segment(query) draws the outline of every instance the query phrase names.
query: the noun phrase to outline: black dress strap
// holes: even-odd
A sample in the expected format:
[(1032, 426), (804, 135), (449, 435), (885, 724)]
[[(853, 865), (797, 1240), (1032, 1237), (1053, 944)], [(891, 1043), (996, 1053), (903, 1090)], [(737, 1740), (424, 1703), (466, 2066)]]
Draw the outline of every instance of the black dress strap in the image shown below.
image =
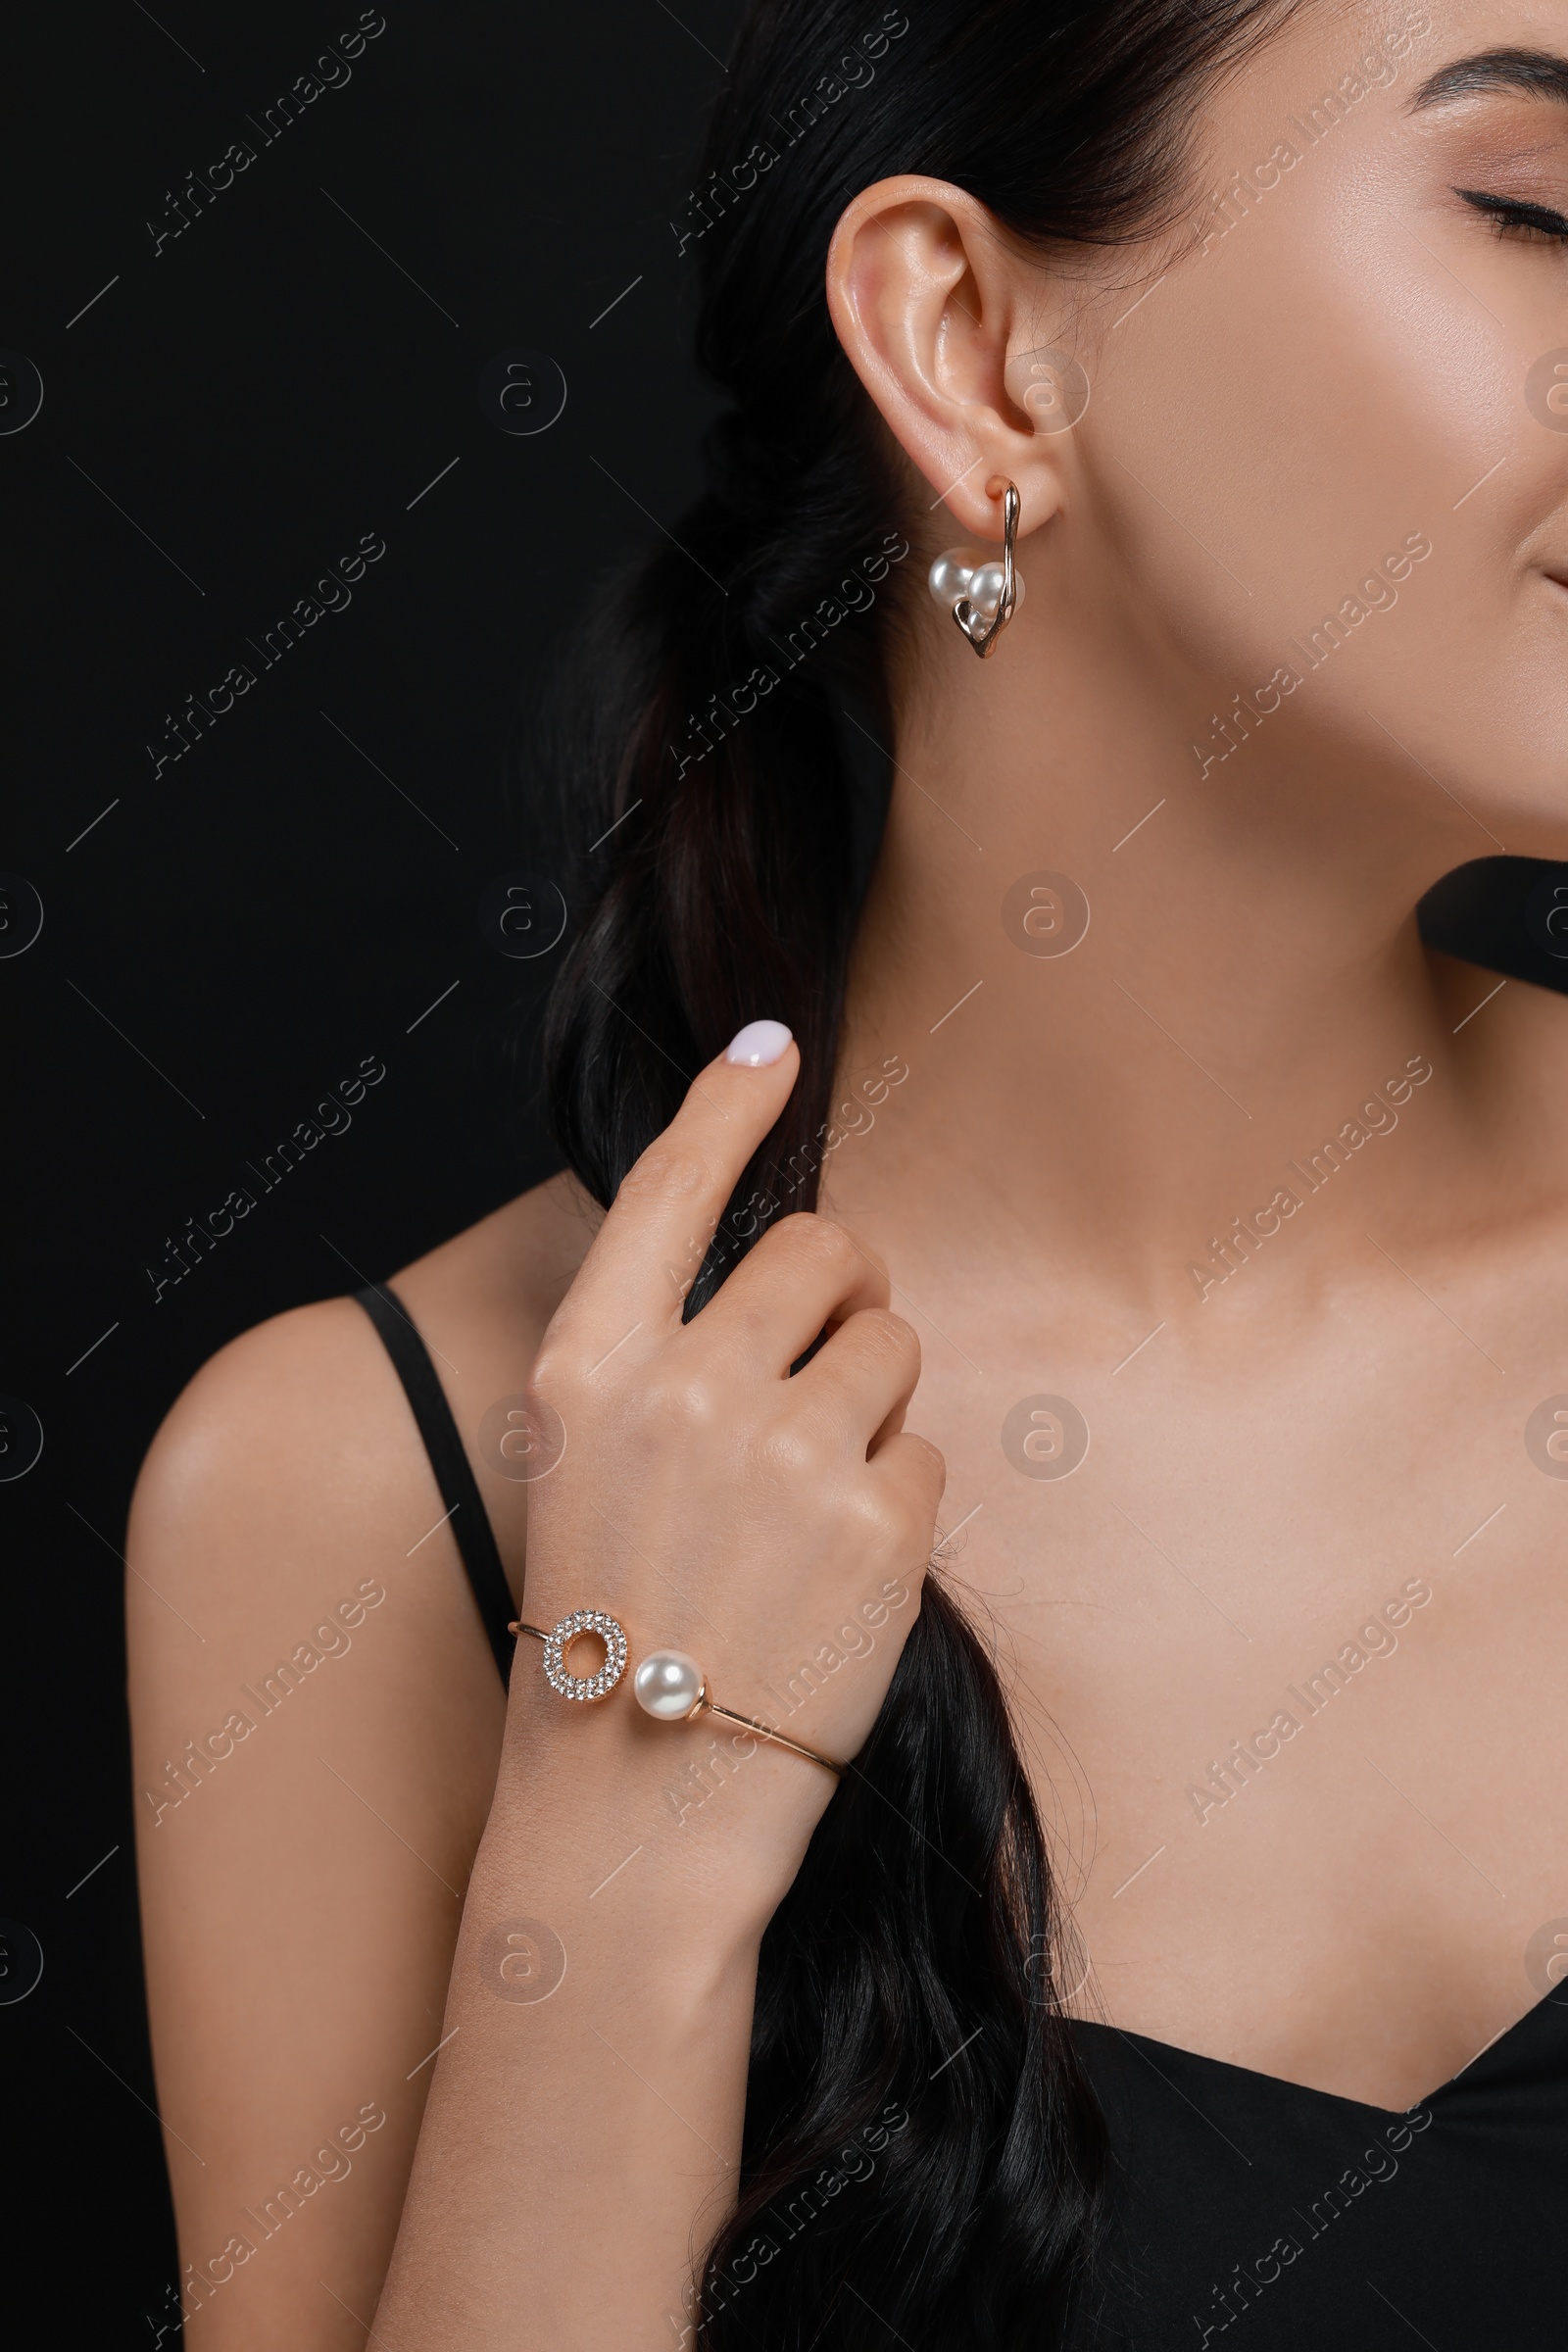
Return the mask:
[(384, 1287), (368, 1286), (355, 1295), (383, 1342), (401, 1381), (432, 1467), (483, 1625), (505, 1686), (508, 1682), (515, 1642), (507, 1630), (514, 1610), (492, 1527), (449, 1403), (423, 1341), (396, 1295)]

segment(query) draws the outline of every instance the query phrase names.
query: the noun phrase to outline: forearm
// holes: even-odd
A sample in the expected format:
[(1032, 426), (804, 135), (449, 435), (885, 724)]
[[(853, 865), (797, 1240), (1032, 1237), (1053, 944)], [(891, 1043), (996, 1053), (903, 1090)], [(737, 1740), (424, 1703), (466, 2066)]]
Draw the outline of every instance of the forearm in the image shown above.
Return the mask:
[(678, 1833), (634, 1725), (575, 1722), (534, 1743), (514, 1717), (493, 1810), (467, 1893), (437, 2066), (390, 2273), (374, 2327), (378, 2342), (404, 2352), (539, 2345), (561, 2352), (601, 2345), (630, 2352), (675, 2347), (688, 2321), (693, 2268), (736, 2191), (760, 1914), (715, 1882), (694, 1833)]
[[(652, 1649), (686, 1649), (743, 1721), (717, 1755), (718, 1801), (700, 1810), (670, 1793), (717, 1741), (698, 1713), (656, 1723), (628, 1690), (573, 1694), (519, 1655), (496, 1794), (466, 1900), (433, 2087), (374, 2334), (392, 2352), (665, 2352), (683, 2338), (693, 2278), (737, 2191), (759, 1950), (836, 1786), (832, 1757), (854, 1757), (869, 1736), (892, 1677), (900, 1640), (871, 1641), (927, 1557), (944, 1472), (939, 1455), (901, 1428), (919, 1366), (915, 1334), (887, 1309), (887, 1276), (843, 1230), (808, 1217), (784, 1220), (690, 1326), (663, 1274), (694, 1228), (712, 1230), (747, 1161), (778, 1118), (796, 1068), (789, 1033), (761, 1022), (704, 1071), (675, 1125), (627, 1177), (535, 1361), (529, 1409), (571, 1437), (530, 1493), (527, 1617), (541, 1628), (588, 1605), (612, 1615), (645, 1664)], [(809, 1702), (809, 1745), (803, 1755), (744, 1728)]]

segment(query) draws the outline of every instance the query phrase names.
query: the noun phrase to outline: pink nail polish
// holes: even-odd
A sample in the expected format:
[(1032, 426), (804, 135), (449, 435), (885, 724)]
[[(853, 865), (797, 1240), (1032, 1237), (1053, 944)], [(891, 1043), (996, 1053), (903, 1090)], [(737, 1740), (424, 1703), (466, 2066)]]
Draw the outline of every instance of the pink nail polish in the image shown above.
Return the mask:
[(767, 1066), (777, 1062), (793, 1039), (788, 1027), (774, 1020), (764, 1019), (752, 1022), (741, 1029), (727, 1048), (724, 1058), (730, 1064), (754, 1067)]

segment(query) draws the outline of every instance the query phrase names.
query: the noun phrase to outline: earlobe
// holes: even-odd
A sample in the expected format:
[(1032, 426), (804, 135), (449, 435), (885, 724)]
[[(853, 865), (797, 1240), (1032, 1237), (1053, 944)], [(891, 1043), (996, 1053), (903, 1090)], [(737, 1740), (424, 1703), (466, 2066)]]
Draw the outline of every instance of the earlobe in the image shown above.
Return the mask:
[(1004, 537), (1002, 502), (985, 488), (995, 478), (1017, 485), (1025, 531), (1037, 528), (1062, 506), (1060, 439), (1087, 406), (1087, 379), (1069, 353), (1040, 344), (1010, 354), (1042, 308), (1038, 268), (1014, 252), (990, 215), (968, 193), (940, 181), (907, 175), (878, 183), (857, 198), (839, 221), (828, 255), (826, 292), (834, 328), (870, 400), (910, 462), (966, 530), (992, 543)]

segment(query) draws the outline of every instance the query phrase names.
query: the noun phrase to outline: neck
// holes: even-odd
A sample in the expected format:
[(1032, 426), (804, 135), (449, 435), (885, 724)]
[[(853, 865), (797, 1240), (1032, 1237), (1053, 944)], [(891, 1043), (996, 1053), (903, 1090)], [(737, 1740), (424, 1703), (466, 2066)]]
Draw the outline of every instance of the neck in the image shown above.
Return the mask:
[(1426, 886), (1489, 846), (1418, 772), (1409, 788), (1312, 745), (1308, 710), (1288, 711), (1200, 779), (1189, 714), (1214, 698), (1146, 658), (1110, 677), (1060, 640), (1054, 659), (1022, 631), (982, 666), (956, 642), (934, 665), (938, 690), (909, 700), (896, 733), (896, 789), (852, 973), (844, 1066), (847, 1078), (894, 1054), (911, 1074), (875, 1149), (856, 1142), (834, 1159), (830, 1190), (846, 1216), (872, 1211), (902, 1229), (930, 1216), (1019, 1262), (1037, 1259), (1154, 1309), (1193, 1291), (1212, 1247), (1284, 1191), (1305, 1197), (1323, 1145), (1353, 1125), (1370, 1182), (1323, 1186), (1311, 1222), (1320, 1233), (1458, 1163), (1477, 1126), (1461, 1016), (1486, 991), (1480, 975), (1422, 949), (1413, 910)]

